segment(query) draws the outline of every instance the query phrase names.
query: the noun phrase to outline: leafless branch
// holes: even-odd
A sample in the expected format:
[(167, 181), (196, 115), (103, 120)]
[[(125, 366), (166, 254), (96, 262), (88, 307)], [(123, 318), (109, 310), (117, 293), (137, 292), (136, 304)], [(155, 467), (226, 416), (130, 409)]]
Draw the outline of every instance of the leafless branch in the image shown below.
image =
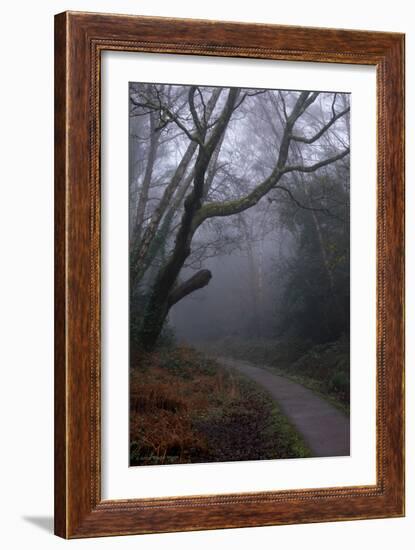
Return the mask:
[(283, 169), (282, 173), (295, 172), (293, 171), (308, 173), (313, 172), (323, 167), (342, 159), (350, 153), (350, 148), (346, 148), (345, 150), (338, 154), (328, 158), (324, 160), (308, 166), (298, 165), (291, 166), (287, 166)]

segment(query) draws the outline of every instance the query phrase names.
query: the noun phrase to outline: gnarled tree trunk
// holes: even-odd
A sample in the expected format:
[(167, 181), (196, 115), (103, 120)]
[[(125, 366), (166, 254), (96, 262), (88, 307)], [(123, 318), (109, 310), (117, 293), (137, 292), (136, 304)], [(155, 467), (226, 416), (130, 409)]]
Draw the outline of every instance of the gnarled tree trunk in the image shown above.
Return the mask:
[(209, 139), (205, 142), (207, 127), (203, 131), (199, 126), (199, 133), (198, 137), (200, 141), (197, 158), (195, 163), (193, 189), (184, 202), (184, 211), (176, 238), (174, 249), (166, 263), (161, 269), (153, 286), (146, 309), (139, 337), (140, 342), (144, 349), (149, 350), (153, 349), (161, 332), (170, 307), (181, 298), (197, 289), (207, 285), (211, 277), (210, 271), (204, 270), (181, 285), (186, 285), (186, 292), (179, 292), (175, 287), (178, 276), (186, 260), (191, 252), (191, 242), (195, 231), (197, 227), (194, 222), (197, 214), (202, 207), (202, 202), (205, 186), (205, 176), (211, 158), (230, 120), (240, 89), (230, 89), (226, 103)]
[(170, 308), (181, 299), (194, 291), (208, 285), (212, 273), (204, 269), (177, 287), (177, 281), (179, 274), (191, 252), (191, 244), (195, 231), (205, 220), (215, 217), (229, 216), (243, 212), (256, 204), (273, 189), (277, 188), (282, 177), (291, 172), (301, 172), (310, 173), (339, 160), (349, 154), (349, 148), (333, 156), (310, 165), (287, 165), (288, 156), (291, 142), (296, 141), (310, 144), (319, 139), (344, 112), (338, 114), (333, 111), (333, 117), (314, 136), (306, 137), (294, 134), (294, 127), (296, 122), (319, 95), (319, 93), (301, 92), (289, 116), (287, 113), (275, 166), (271, 174), (246, 195), (241, 198), (221, 202), (203, 203), (206, 186), (206, 175), (210, 161), (224, 134), (233, 113), (244, 99), (238, 101), (239, 89), (230, 89), (228, 97), (220, 116), (214, 124), (213, 129), (208, 139), (206, 139), (208, 124), (203, 125), (196, 112), (193, 104), (195, 89), (191, 88), (189, 94), (189, 104), (197, 132), (193, 136), (185, 129), (186, 133), (190, 139), (197, 141), (198, 153), (194, 168), (193, 189), (184, 202), (184, 211), (177, 234), (172, 253), (158, 274), (150, 294), (139, 335), (139, 341), (144, 350), (151, 351), (154, 347), (162, 329)]

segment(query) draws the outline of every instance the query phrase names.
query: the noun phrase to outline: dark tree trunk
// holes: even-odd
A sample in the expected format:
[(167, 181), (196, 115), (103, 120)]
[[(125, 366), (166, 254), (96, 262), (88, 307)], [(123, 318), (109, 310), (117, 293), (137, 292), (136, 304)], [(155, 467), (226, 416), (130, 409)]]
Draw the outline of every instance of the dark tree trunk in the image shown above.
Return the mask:
[(208, 285), (212, 276), (209, 270), (204, 269), (198, 272), (187, 280), (171, 290), (166, 299), (164, 292), (152, 293), (151, 306), (147, 308), (140, 340), (143, 347), (146, 351), (151, 351), (154, 347), (160, 334), (169, 311), (172, 306), (191, 293)]
[(239, 93), (239, 89), (231, 89), (221, 115), (215, 125), (211, 135), (205, 143), (206, 129), (199, 131), (199, 137), (204, 143), (199, 148), (194, 171), (193, 189), (184, 202), (184, 211), (172, 253), (166, 263), (161, 269), (153, 286), (144, 316), (139, 337), (140, 343), (145, 350), (151, 351), (154, 347), (161, 332), (170, 307), (180, 299), (197, 289), (208, 284), (212, 274), (204, 269), (202, 275), (196, 276), (183, 284), (187, 285), (185, 292), (177, 292), (176, 281), (183, 266), (191, 251), (191, 242), (197, 226), (194, 222), (197, 212), (201, 209), (205, 184), (205, 175), (211, 158), (229, 122)]

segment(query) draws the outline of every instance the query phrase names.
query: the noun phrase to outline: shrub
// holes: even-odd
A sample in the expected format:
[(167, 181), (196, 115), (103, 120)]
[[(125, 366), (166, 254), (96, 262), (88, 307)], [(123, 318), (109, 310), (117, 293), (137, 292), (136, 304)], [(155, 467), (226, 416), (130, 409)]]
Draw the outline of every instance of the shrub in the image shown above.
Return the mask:
[(334, 342), (314, 345), (309, 341), (292, 338), (288, 340), (281, 341), (266, 339), (257, 339), (243, 340), (228, 338), (223, 340), (215, 345), (215, 351), (218, 355), (222, 354), (241, 360), (246, 360), (263, 367), (270, 367), (304, 385), (331, 397), (342, 406), (348, 407), (350, 398), (350, 363), (349, 340), (344, 337)]

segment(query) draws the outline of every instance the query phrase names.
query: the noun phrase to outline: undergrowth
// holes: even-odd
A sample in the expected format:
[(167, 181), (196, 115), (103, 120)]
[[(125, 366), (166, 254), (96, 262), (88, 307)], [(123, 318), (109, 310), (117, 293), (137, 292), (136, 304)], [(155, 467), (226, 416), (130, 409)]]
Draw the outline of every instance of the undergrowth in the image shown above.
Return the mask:
[(283, 375), (321, 394), (342, 410), (348, 412), (350, 401), (350, 366), (349, 340), (345, 338), (334, 342), (318, 345), (314, 345), (303, 340), (276, 341), (263, 339), (249, 340), (226, 339), (215, 343), (215, 352), (242, 360), (246, 360)]
[(215, 361), (192, 349), (183, 347), (174, 349), (167, 349), (135, 358), (130, 375), (130, 465), (140, 465), (185, 463), (306, 457), (310, 454), (302, 439), (279, 410), (272, 398), (253, 382), (220, 367)]

